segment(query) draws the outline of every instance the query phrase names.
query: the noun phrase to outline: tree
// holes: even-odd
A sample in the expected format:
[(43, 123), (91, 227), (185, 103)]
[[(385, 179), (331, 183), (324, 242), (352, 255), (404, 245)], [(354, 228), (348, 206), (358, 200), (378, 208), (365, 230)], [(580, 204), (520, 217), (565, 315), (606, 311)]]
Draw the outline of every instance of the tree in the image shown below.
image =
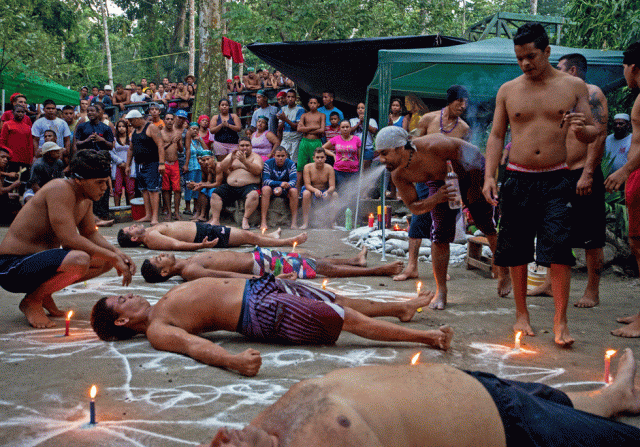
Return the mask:
[(222, 19), (222, 11), (224, 0), (211, 0), (201, 2), (199, 31), (200, 53), (200, 59), (198, 81), (198, 87), (194, 107), (196, 116), (203, 113), (209, 115), (217, 106), (217, 101), (226, 91), (224, 58), (221, 53)]

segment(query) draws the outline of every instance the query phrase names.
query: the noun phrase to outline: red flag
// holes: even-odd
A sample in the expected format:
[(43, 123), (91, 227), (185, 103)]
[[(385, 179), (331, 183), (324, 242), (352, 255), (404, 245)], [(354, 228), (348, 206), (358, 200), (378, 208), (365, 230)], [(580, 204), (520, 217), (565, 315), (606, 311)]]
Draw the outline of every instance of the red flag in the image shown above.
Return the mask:
[(233, 62), (238, 63), (243, 63), (244, 59), (242, 51), (242, 45), (239, 43), (225, 37), (222, 37), (222, 51), (223, 55), (227, 58), (232, 58)]

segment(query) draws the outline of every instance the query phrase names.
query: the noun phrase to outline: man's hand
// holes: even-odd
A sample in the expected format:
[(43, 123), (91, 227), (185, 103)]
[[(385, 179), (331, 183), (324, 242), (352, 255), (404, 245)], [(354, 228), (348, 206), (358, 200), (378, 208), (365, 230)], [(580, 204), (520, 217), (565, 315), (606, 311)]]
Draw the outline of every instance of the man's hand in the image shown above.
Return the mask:
[(159, 164), (158, 168), (158, 172), (161, 174), (163, 174), (165, 170), (165, 164), (161, 163), (163, 164)]
[(495, 179), (491, 178), (485, 178), (484, 185), (482, 191), (485, 198), (487, 202), (493, 206), (497, 206), (498, 202), (497, 200), (498, 196), (498, 192), (497, 185)]
[(582, 196), (590, 195), (592, 191), (593, 180), (593, 176), (583, 171), (581, 176), (577, 183), (576, 190), (576, 194)]
[(12, 179), (17, 179), (19, 176), (20, 175), (16, 172), (10, 172), (5, 174), (5, 177)]
[(455, 199), (457, 191), (452, 187), (445, 185), (441, 186), (433, 196), (433, 200), (436, 204), (441, 203), (447, 202), (451, 200)]
[(612, 174), (607, 177), (604, 182), (606, 190), (609, 192), (618, 191), (626, 181), (629, 175), (624, 168), (620, 168)]
[[(127, 286), (131, 283), (132, 277), (135, 272), (135, 264), (127, 257), (125, 258), (126, 255), (121, 256), (121, 253), (116, 253), (116, 260), (114, 266), (117, 272), (118, 276), (122, 276), (122, 285)], [(130, 263), (131, 264), (127, 264), (126, 259), (129, 259)]]
[(281, 184), (281, 188), (285, 190), (287, 190), (292, 187), (291, 186), (288, 182), (282, 182)]
[(282, 187), (275, 187), (273, 190), (273, 195), (275, 196), (279, 196), (281, 195), (283, 191)]
[(201, 244), (202, 246), (202, 248), (212, 248), (216, 246), (219, 240), (219, 238), (215, 238), (214, 240), (210, 241), (208, 241), (208, 236), (206, 236), (203, 240)]
[(298, 277), (299, 276), (295, 273), (297, 272), (291, 272), (287, 273), (281, 273), (281, 274), (277, 276), (277, 278), (282, 279), (292, 280), (296, 280)]
[(315, 190), (314, 195), (315, 195), (317, 199), (318, 198), (326, 197), (324, 192), (323, 194), (320, 190), (316, 189), (316, 192)]
[(131, 168), (130, 166), (126, 166), (125, 169), (125, 176), (129, 177), (131, 174)]
[(249, 348), (243, 352), (234, 356), (232, 365), (230, 368), (237, 371), (244, 376), (252, 377), (258, 374), (262, 361), (259, 351)]

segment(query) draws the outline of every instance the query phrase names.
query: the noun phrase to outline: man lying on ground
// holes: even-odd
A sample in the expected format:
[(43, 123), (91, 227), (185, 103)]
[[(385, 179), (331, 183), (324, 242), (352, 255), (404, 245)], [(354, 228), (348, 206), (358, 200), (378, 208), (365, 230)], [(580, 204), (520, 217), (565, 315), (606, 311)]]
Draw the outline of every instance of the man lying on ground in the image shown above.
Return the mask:
[[(300, 382), (241, 430), (219, 429), (210, 447), (345, 446), (388, 447), (431, 446), (560, 446), (564, 447), (603, 446), (637, 446), (640, 438), (640, 429), (606, 418), (625, 412), (640, 413), (640, 397), (634, 386), (636, 366), (631, 349), (627, 349), (620, 360), (616, 378), (612, 384), (595, 392), (565, 393), (542, 384), (518, 382), (500, 379), (489, 373), (462, 371), (447, 365), (437, 364), (366, 366), (332, 371), (325, 376)], [(428, 385), (428, 392), (419, 391)]]
[[(328, 258), (318, 259), (297, 253), (288, 253), (256, 247), (252, 252), (212, 251), (197, 254), (186, 259), (177, 258), (172, 254), (161, 254), (144, 261), (141, 268), (141, 274), (147, 282), (153, 283), (164, 282), (177, 274), (187, 281), (205, 277), (216, 277), (253, 278), (267, 273), (282, 274), (289, 279), (312, 279), (319, 275), (330, 277), (379, 276), (390, 276), (399, 273), (403, 266), (402, 260), (376, 267), (367, 267), (367, 249), (363, 248), (359, 255), (351, 259), (338, 259)], [(277, 267), (279, 260), (281, 267)]]
[(369, 339), (385, 341), (405, 341), (422, 343), (437, 349), (448, 350), (454, 331), (446, 325), (437, 330), (417, 330), (370, 318), (376, 316), (396, 316), (402, 321), (409, 321), (419, 307), (426, 306), (432, 297), (431, 293), (423, 294), (409, 301), (384, 303), (348, 298), (298, 282), (274, 278), (272, 274), (257, 279), (203, 278), (174, 287), (152, 307), (142, 296), (133, 295), (104, 297), (97, 302), (92, 311), (91, 324), (100, 338), (107, 341), (130, 338), (139, 333), (145, 334), (154, 348), (186, 355), (205, 364), (231, 369), (247, 376), (256, 376), (261, 364), (260, 353), (251, 348), (235, 356), (210, 340), (202, 338), (196, 334), (220, 330), (235, 331), (261, 342), (327, 345), (334, 344), (343, 330)]
[(131, 258), (107, 242), (97, 230), (93, 213), (93, 202), (101, 198), (108, 187), (108, 180), (111, 171), (109, 154), (86, 149), (77, 153), (70, 162), (71, 179), (54, 179), (48, 182), (28, 201), (15, 218), (0, 246), (0, 286), (11, 293), (26, 293), (19, 307), (34, 328), (46, 328), (56, 326), (45, 314), (45, 309), (53, 316), (58, 317), (64, 315), (52, 300), (52, 294), (71, 284), (88, 280), (115, 268), (118, 274), (123, 276), (123, 285), (128, 285), (136, 268)]
[(246, 230), (198, 222), (187, 222), (177, 221), (161, 223), (146, 229), (142, 224), (135, 224), (124, 228), (119, 231), (117, 237), (118, 242), (121, 247), (135, 247), (141, 245), (154, 250), (193, 251), (204, 248), (219, 248), (236, 247), (247, 244), (261, 246), (292, 246), (294, 242), (301, 244), (307, 240), (307, 233), (302, 233), (294, 237), (284, 239), (280, 238), (281, 228), (267, 235), (255, 234)]

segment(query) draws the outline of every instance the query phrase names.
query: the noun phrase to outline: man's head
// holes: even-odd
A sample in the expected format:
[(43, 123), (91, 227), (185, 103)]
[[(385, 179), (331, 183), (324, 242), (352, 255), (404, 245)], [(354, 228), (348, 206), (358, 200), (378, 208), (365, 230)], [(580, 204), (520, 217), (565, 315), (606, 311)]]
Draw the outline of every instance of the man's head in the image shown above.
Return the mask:
[(613, 130), (614, 138), (620, 140), (624, 138), (629, 134), (630, 128), (630, 116), (625, 113), (621, 113), (614, 116), (613, 125)]
[(637, 41), (629, 46), (623, 53), (623, 62), (625, 79), (629, 88), (638, 88), (640, 84), (640, 41)]
[(449, 110), (450, 116), (454, 117), (458, 117), (462, 115), (466, 109), (468, 105), (468, 100), (469, 96), (468, 92), (464, 86), (458, 85), (452, 85), (447, 91), (447, 103)]
[(539, 78), (550, 67), (549, 60), (550, 52), (549, 39), (545, 29), (540, 23), (528, 23), (521, 26), (518, 30), (514, 39), (514, 48), (518, 64), (525, 76), (535, 79)]
[(81, 99), (80, 102), (80, 112), (85, 113), (87, 112), (87, 109), (89, 105), (89, 100), (87, 99)]
[(142, 78), (140, 82), (140, 84), (143, 88), (147, 87), (148, 83), (147, 84), (147, 80), (146, 78)]
[(57, 143), (53, 141), (49, 141), (44, 143), (40, 150), (42, 155), (45, 160), (51, 163), (55, 162), (55, 161), (61, 159), (62, 155), (63, 148), (57, 145)]
[(188, 115), (186, 111), (184, 110), (178, 110), (175, 115), (175, 123), (176, 127), (181, 128), (183, 128), (184, 124), (188, 119)]
[(134, 224), (127, 227), (120, 229), (117, 235), (117, 240), (119, 245), (123, 248), (132, 247), (136, 247), (142, 244), (142, 236), (144, 236), (146, 230), (142, 224)]
[(165, 86), (163, 83), (159, 83), (161, 84), (158, 84), (158, 87), (157, 91), (161, 94), (165, 93), (164, 92)]
[(322, 101), (325, 107), (329, 109), (333, 107), (333, 103), (335, 96), (335, 92), (332, 90), (324, 90), (322, 94)]
[(150, 306), (149, 302), (143, 298), (137, 295), (128, 294), (119, 296), (103, 297), (93, 307), (90, 320), (92, 327), (100, 339), (106, 341), (112, 341), (129, 339), (136, 335), (137, 331), (129, 327), (146, 319), (146, 314)]
[(376, 151), (379, 155), (379, 161), (386, 166), (388, 171), (393, 171), (399, 167), (402, 163), (403, 151), (406, 149), (415, 150), (413, 146), (408, 142), (409, 138), (407, 131), (400, 127), (394, 126), (386, 126), (376, 135)]
[(163, 83), (165, 87), (169, 84), (169, 80), (168, 77), (164, 77), (162, 81), (162, 83)]
[(293, 107), (296, 105), (296, 101), (297, 97), (295, 90), (291, 89), (293, 90), (289, 90), (286, 94), (286, 98), (287, 104), (289, 107)]
[(274, 156), (275, 162), (278, 167), (283, 167), (285, 164), (288, 154), (285, 148), (281, 146), (277, 146), (274, 152)]
[(13, 117), (14, 121), (18, 122), (22, 121), (26, 113), (26, 106), (22, 105), (15, 105), (13, 111)]
[(4, 146), (0, 146), (0, 170), (1, 170), (5, 169), (8, 163), (11, 159), (11, 154), (10, 149)]
[(98, 94), (99, 90), (97, 86), (93, 86), (95, 87), (92, 87), (92, 96), (98, 96)]
[(251, 139), (247, 137), (240, 137), (238, 145), (238, 149), (244, 152), (247, 156), (251, 154), (252, 152), (252, 148)]
[(322, 167), (325, 163), (326, 159), (326, 154), (325, 150), (321, 147), (316, 149), (315, 149), (313, 158), (315, 163), (318, 168)]
[(134, 110), (129, 111), (125, 117), (124, 118), (128, 120), (134, 128), (138, 129), (142, 127), (144, 125), (144, 121), (143, 116), (138, 110), (132, 109)]
[(22, 105), (26, 107), (27, 103), (27, 101), (26, 96), (20, 93), (15, 93), (11, 96), (10, 100), (11, 104), (15, 107), (17, 105)]
[(311, 96), (308, 101), (308, 106), (310, 110), (310, 111), (315, 112), (319, 107), (320, 102), (318, 98), (314, 96)]
[(81, 97), (83, 97), (83, 98), (87, 96), (89, 90), (87, 86), (83, 86), (80, 91)]
[(87, 118), (88, 118), (90, 122), (94, 123), (94, 124), (100, 121), (101, 117), (101, 113), (96, 105), (97, 104), (92, 104), (88, 106), (87, 111)]
[(57, 110), (56, 104), (53, 100), (49, 99), (48, 99), (43, 102), (43, 107), (45, 118), (49, 120), (53, 120), (56, 118)]
[(111, 174), (111, 160), (108, 151), (84, 150), (80, 150), (71, 159), (69, 166), (71, 177), (82, 192), (84, 196), (94, 201), (96, 201), (102, 198), (109, 185), (108, 181)]
[(105, 95), (105, 90), (103, 89), (99, 89), (98, 92), (98, 98), (102, 99)]
[(154, 103), (151, 103), (148, 110), (151, 117), (155, 120), (158, 118), (159, 118), (160, 113), (160, 109), (158, 104)]
[(71, 105), (67, 105), (63, 107), (62, 112), (62, 117), (65, 122), (69, 125), (70, 125), (74, 122), (75, 114), (74, 107), (70, 106)]
[(185, 81), (188, 84), (194, 84), (195, 82), (195, 78), (192, 74), (186, 76)]
[(331, 127), (335, 128), (338, 127), (340, 121), (340, 117), (338, 113), (336, 112), (331, 112), (330, 115), (330, 123)]
[(111, 85), (106, 84), (104, 87), (104, 94), (108, 96), (111, 96), (112, 94), (112, 89)]
[(133, 92), (136, 91), (136, 83), (133, 81), (131, 81), (128, 88)]
[(578, 53), (571, 53), (561, 57), (556, 68), (561, 71), (577, 77), (583, 80), (587, 79), (586, 78), (587, 68), (587, 59), (582, 55)]
[(157, 88), (157, 87), (155, 82), (149, 82), (149, 87), (153, 93), (154, 92), (155, 92)]
[(124, 91), (124, 86), (120, 83), (116, 85), (116, 91), (120, 96)]
[(286, 92), (282, 91), (281, 91), (277, 93), (276, 97), (277, 101), (280, 106), (280, 107), (284, 107), (287, 103), (287, 96)]
[(176, 264), (176, 260), (175, 255), (162, 253), (159, 255), (145, 260), (141, 267), (141, 274), (145, 280), (150, 283), (157, 283), (166, 281), (173, 276), (173, 269)]
[(268, 105), (268, 99), (264, 91), (265, 90), (258, 90), (258, 91), (256, 95), (256, 103), (262, 108), (266, 108)]
[(142, 85), (138, 85), (137, 87), (136, 85), (136, 92), (138, 95), (142, 95), (143, 91), (142, 92), (143, 88)]
[(51, 142), (57, 142), (57, 135), (55, 131), (50, 129), (48, 129), (44, 131), (43, 135), (43, 139), (44, 143)]
[(172, 113), (167, 113), (164, 118), (164, 122), (166, 127), (166, 130), (171, 131), (173, 130), (173, 128), (175, 120), (175, 115)]

